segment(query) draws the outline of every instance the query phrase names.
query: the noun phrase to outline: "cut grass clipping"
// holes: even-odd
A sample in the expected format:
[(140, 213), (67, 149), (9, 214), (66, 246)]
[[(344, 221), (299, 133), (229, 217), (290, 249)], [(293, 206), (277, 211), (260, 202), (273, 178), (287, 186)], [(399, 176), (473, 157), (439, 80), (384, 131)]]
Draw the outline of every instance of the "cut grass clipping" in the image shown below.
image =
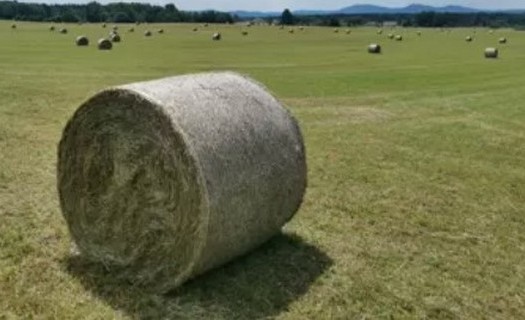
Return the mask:
[(258, 246), (280, 232), (281, 228), (297, 211), (302, 201), (306, 185), (306, 163), (302, 136), (295, 120), (260, 84), (238, 74), (226, 72), (189, 75), (127, 85), (106, 90), (92, 97), (78, 109), (64, 130), (58, 153), (58, 188), (62, 211), (73, 239), (81, 253), (89, 260), (98, 261), (115, 270), (119, 278), (158, 292), (167, 292), (190, 278), (222, 264)]

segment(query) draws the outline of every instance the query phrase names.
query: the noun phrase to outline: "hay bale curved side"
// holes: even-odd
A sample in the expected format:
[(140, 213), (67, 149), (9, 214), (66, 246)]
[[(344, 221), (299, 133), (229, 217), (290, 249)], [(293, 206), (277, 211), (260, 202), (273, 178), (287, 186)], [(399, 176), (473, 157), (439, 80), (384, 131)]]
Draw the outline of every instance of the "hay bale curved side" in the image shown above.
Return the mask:
[(496, 48), (486, 48), (484, 54), (486, 58), (490, 58), (494, 59), (498, 58), (499, 54), (499, 50)]
[(75, 42), (77, 46), (88, 46), (89, 44), (89, 40), (86, 36), (82, 35), (76, 38)]
[(105, 38), (103, 38), (98, 40), (97, 46), (99, 50), (111, 50), (113, 45), (111, 41)]
[(91, 259), (119, 269), (118, 276), (161, 292), (170, 290), (192, 277), (224, 263), (258, 246), (279, 232), (284, 224), (291, 219), (300, 206), (306, 186), (306, 164), (304, 146), (299, 127), (291, 115), (259, 84), (238, 74), (226, 72), (183, 76), (127, 85), (103, 91), (84, 103), (76, 112), (65, 128), (58, 150), (58, 187), (61, 208), (72, 236), (81, 253)]
[(373, 54), (377, 54), (381, 53), (381, 46), (378, 44), (370, 44), (368, 47), (368, 52)]

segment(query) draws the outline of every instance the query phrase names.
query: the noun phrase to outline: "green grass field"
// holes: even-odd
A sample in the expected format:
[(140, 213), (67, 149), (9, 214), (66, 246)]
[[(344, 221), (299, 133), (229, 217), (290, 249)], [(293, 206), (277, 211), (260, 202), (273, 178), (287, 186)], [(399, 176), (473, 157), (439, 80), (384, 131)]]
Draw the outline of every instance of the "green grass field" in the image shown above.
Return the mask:
[[(68, 35), (48, 31), (49, 24), (20, 23), (14, 31), (6, 21), (0, 23), (0, 319), (503, 319), (525, 319), (525, 75), (525, 33), (501, 29), (490, 35), (486, 29), (454, 29), (450, 33), (423, 29), (419, 38), (415, 29), (397, 29), (406, 40), (397, 43), (377, 34), (375, 29), (360, 28), (336, 34), (329, 28), (306, 28), (293, 34), (275, 27), (252, 27), (244, 37), (239, 26), (211, 26), (192, 33), (193, 25), (140, 25), (129, 35), (121, 25), (123, 42), (106, 52), (96, 50), (96, 40), (110, 31), (98, 25), (68, 25)], [(69, 256), (69, 236), (58, 206), (55, 172), (57, 144), (66, 121), (86, 98), (109, 86), (181, 74), (215, 70), (232, 70), (245, 73), (264, 83), (297, 116), (305, 137), (309, 170), (309, 185), (304, 204), (282, 235), (252, 253), (190, 282), (166, 296), (153, 295), (115, 283), (106, 269)], [(487, 46), (499, 46), (501, 59), (487, 61), (482, 54)], [(383, 45), (383, 55), (370, 55), (365, 50), (372, 41)], [(74, 38), (83, 33), (92, 41), (88, 48), (75, 47)], [(143, 30), (165, 28), (166, 34), (144, 38)], [(223, 41), (211, 41), (212, 32), (221, 30)], [(507, 36), (509, 44), (497, 45), (500, 36)], [(471, 44), (463, 40), (469, 33), (476, 38)]]

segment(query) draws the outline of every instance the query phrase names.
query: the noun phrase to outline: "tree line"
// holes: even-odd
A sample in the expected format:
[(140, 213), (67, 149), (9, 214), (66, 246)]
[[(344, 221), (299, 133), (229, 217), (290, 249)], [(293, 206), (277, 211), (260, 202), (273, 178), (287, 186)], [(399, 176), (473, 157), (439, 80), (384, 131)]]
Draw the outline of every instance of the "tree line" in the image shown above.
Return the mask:
[(20, 3), (16, 1), (0, 1), (0, 19), (27, 21), (79, 22), (191, 22), (230, 23), (234, 22), (234, 18), (231, 14), (212, 10), (195, 12), (185, 11), (178, 10), (174, 4), (167, 4), (163, 6), (140, 3), (112, 3), (105, 5), (96, 2), (92, 2), (85, 4), (52, 4), (30, 3)]
[(398, 25), (409, 27), (439, 27), (443, 28), (452, 27), (488, 27), (492, 28), (511, 27), (523, 29), (525, 26), (525, 13), (490, 13), (486, 12), (466, 13), (450, 13), (424, 12), (416, 14), (354, 14), (312, 15), (308, 16), (298, 15), (294, 15), (286, 8), (279, 19), (281, 23), (287, 25), (307, 25), (330, 26), (334, 27), (345, 26), (375, 25), (380, 26), (386, 22), (394, 22)]

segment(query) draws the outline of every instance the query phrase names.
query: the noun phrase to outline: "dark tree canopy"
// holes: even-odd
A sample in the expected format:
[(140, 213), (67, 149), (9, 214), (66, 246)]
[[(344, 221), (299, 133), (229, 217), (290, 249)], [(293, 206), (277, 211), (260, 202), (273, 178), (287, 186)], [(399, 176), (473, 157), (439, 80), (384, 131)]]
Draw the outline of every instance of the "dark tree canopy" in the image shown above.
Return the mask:
[(281, 24), (286, 25), (293, 25), (294, 23), (294, 17), (290, 10), (289, 9), (285, 9), (282, 14), (281, 17)]

